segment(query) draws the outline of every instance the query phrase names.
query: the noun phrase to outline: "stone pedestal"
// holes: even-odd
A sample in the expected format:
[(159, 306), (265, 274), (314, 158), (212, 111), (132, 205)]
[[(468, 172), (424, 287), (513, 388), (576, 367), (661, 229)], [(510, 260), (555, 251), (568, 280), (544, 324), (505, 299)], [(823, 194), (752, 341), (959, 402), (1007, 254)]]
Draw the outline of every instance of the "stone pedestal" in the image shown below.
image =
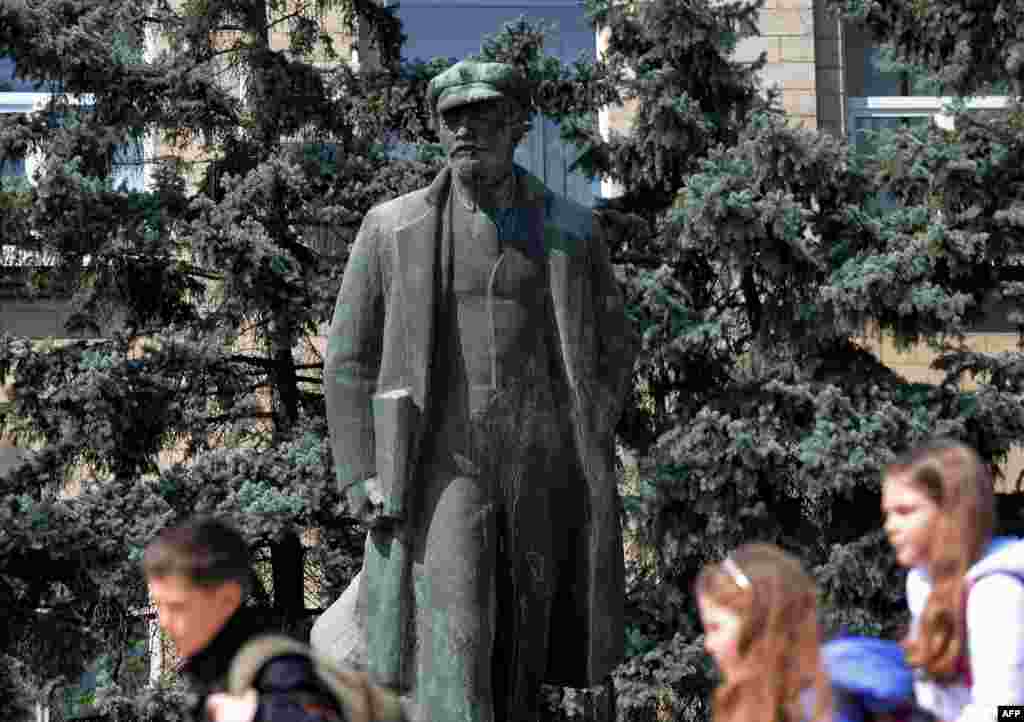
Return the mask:
[[(328, 608), (313, 626), (310, 641), (315, 650), (341, 666), (365, 670), (367, 665), (366, 636), (357, 602), (361, 572), (352, 581), (338, 600)], [(610, 677), (604, 685), (584, 689), (567, 688), (545, 685), (542, 691), (539, 722), (616, 722), (616, 706), (614, 686)], [(411, 705), (411, 700), (403, 699), (404, 705)]]
[(310, 636), (310, 644), (319, 653), (343, 667), (365, 670), (367, 665), (366, 642), (366, 635), (362, 620), (365, 620), (365, 611), (358, 607), (358, 591), (362, 572), (353, 579), (340, 598), (322, 614), (313, 626)]

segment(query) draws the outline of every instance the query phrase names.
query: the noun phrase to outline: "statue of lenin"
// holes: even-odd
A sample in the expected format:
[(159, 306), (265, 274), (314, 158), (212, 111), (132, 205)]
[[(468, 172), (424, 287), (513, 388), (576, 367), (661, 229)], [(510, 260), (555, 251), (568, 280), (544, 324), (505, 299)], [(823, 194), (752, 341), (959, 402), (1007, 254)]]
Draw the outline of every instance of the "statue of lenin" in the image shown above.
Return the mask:
[[(365, 217), (347, 264), (328, 337), (325, 389), (336, 475), (351, 504), (370, 529), (359, 583), (359, 624), (365, 632), (369, 666), (380, 682), (402, 688), (416, 722), (535, 722), (541, 682), (576, 687), (601, 685), (623, 656), (624, 572), (613, 433), (631, 377), (635, 344), (595, 212), (558, 196), (513, 162), (513, 152), (529, 127), (531, 104), (527, 81), (511, 65), (463, 61), (432, 79), (429, 96), (448, 163), (430, 186), (374, 207)], [(407, 397), (400, 424), (382, 431), (380, 398), (392, 392)], [(382, 480), (381, 464), (402, 470), (399, 479)]]

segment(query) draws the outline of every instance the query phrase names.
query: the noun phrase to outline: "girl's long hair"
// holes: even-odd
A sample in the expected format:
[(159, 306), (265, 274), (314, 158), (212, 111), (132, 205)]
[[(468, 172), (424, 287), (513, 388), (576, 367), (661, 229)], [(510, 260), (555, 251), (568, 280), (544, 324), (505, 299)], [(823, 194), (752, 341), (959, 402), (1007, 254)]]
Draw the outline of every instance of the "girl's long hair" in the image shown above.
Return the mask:
[(796, 558), (771, 544), (747, 544), (736, 550), (725, 562), (706, 566), (698, 576), (695, 591), (705, 602), (724, 607), (737, 614), (740, 620), (737, 669), (732, 670), (715, 691), (713, 699), (713, 722), (800, 722), (806, 719), (806, 712), (801, 704), (801, 693), (811, 688), (814, 695), (813, 722), (828, 722), (832, 706), (830, 685), (820, 656), (821, 635), (815, 583)]
[(896, 459), (885, 468), (882, 478), (908, 484), (926, 494), (938, 506), (938, 514), (928, 534), (929, 561), (927, 569), (932, 583), (932, 588), (916, 628), (904, 642), (909, 664), (924, 671), (936, 681), (953, 682), (959, 673), (958, 662), (964, 650), (966, 638), (966, 622), (964, 618), (965, 574), (981, 556), (992, 536), (995, 524), (995, 506), (992, 473), (973, 449), (955, 440), (938, 438)]

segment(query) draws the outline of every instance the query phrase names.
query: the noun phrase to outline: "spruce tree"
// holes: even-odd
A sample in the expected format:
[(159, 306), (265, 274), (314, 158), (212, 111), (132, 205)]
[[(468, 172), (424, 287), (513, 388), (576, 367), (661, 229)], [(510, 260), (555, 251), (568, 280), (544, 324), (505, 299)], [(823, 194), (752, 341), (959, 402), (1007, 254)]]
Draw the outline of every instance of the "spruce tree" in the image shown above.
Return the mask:
[[(28, 255), (11, 284), (22, 298), (66, 300), (74, 310), (59, 339), (0, 339), (0, 373), (13, 398), (2, 410), (4, 430), (28, 450), (23, 463), (0, 480), (0, 615), (0, 648), (20, 662), (39, 688), (55, 680), (69, 684), (102, 654), (111, 711), (132, 701), (131, 644), (145, 637), (146, 594), (138, 565), (143, 548), (159, 529), (197, 513), (217, 514), (238, 526), (251, 542), (259, 573), (252, 603), (284, 628), (304, 634), (317, 610), (335, 599), (358, 567), (362, 537), (337, 494), (326, 436), (318, 336), (331, 315), (348, 247), (370, 206), (426, 184), (437, 169), (436, 160), (393, 160), (382, 142), (387, 137), (420, 138), (425, 78), (399, 68), (400, 24), (391, 14), (372, 1), (194, 0), (178, 3), (135, 0), (47, 0), (0, 5), (0, 53), (16, 59), (18, 75), (53, 95), (45, 108), (25, 116), (0, 116), (0, 159), (39, 153), (39, 170), (31, 184), (4, 184), (2, 245)], [(151, 184), (144, 191), (113, 186), (112, 175), (126, 148), (144, 148)], [(357, 72), (338, 43), (360, 31), (370, 41), (371, 55)]]
[[(761, 62), (741, 65), (731, 55), (738, 42), (755, 34), (760, 3), (674, 2), (589, 3), (595, 24), (609, 34), (608, 54), (597, 63), (558, 68), (533, 52), (523, 29), (509, 28), (490, 52), (513, 58), (534, 75), (542, 107), (562, 120), (563, 134), (581, 147), (581, 166), (619, 181), (625, 194), (603, 205), (609, 220), (645, 220), (620, 226), (612, 252), (643, 339), (634, 396), (617, 431), (640, 465), (623, 486), (630, 576), (627, 646), (632, 657), (615, 674), (623, 719), (707, 719), (711, 672), (701, 648), (692, 587), (698, 568), (748, 540), (772, 541), (798, 554), (819, 579), (828, 630), (896, 636), (906, 622), (903, 580), (881, 532), (880, 469), (892, 455), (934, 434), (959, 437), (997, 464), (1024, 438), (1020, 352), (990, 353), (968, 347), (971, 333), (996, 309), (1020, 329), (1021, 175), (1024, 163), (1019, 105), (986, 116), (953, 106), (954, 130), (931, 126), (879, 134), (862, 147), (792, 123), (756, 79)], [(1015, 34), (1023, 4), (880, 2), (832, 2), (849, 20), (869, 27), (909, 73), (951, 95), (1020, 93), (1021, 53)], [(945, 380), (935, 384), (912, 383), (883, 365), (872, 348), (882, 336), (901, 348), (932, 348)], [(617, 98), (637, 109), (630, 134), (603, 138), (594, 121), (601, 106)], [(1020, 504), (1004, 497), (1003, 512)]]

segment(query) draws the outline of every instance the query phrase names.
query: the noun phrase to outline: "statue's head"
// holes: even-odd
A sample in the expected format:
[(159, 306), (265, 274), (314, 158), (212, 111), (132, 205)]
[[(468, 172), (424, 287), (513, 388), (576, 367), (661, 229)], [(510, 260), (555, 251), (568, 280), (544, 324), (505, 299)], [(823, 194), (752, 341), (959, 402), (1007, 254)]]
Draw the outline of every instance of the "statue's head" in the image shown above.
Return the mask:
[(530, 128), (530, 95), (527, 81), (517, 69), (508, 64), (462, 61), (435, 77), (430, 83), (429, 96), (433, 113), (441, 141), (447, 153), (450, 167), (463, 179), (489, 184), (504, 177), (511, 169), (515, 147)]

